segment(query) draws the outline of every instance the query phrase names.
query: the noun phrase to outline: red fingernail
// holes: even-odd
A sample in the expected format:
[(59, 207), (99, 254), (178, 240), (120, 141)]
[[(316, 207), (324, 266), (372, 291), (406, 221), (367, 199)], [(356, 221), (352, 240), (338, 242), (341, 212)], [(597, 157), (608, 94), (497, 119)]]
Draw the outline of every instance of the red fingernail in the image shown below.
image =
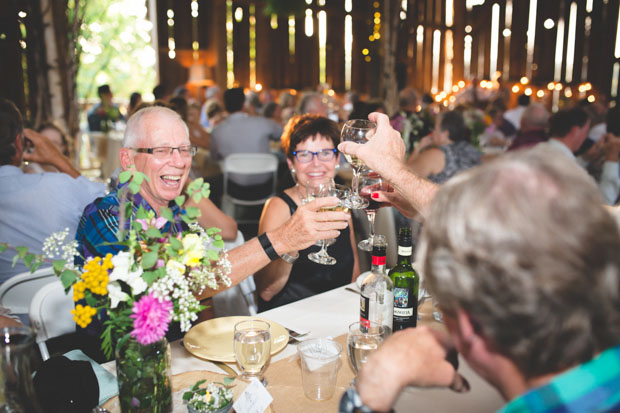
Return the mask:
[(371, 196), (373, 199), (377, 199), (379, 198), (379, 194), (375, 192), (376, 193), (372, 193)]

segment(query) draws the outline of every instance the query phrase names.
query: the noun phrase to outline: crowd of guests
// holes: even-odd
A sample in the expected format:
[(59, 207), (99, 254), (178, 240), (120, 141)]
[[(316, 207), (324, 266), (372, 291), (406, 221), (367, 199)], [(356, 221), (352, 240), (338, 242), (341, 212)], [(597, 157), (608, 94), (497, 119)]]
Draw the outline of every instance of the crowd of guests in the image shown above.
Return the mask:
[[(419, 253), (430, 292), (436, 296), (444, 313), (447, 336), (422, 328), (395, 333), (361, 371), (356, 385), (344, 394), (341, 411), (389, 410), (404, 385), (447, 386), (462, 392), (467, 387), (462, 377), (443, 359), (452, 345), (510, 402), (505, 411), (517, 411), (539, 395), (562, 391), (565, 381), (577, 381), (614, 361), (615, 383), (619, 382), (620, 268), (618, 227), (602, 204), (617, 205), (620, 191), (620, 109), (584, 102), (551, 114), (545, 106), (521, 95), (512, 109), (503, 94), (484, 102), (463, 100), (447, 111), (409, 87), (400, 92), (398, 112), (388, 115), (382, 102), (363, 99), (351, 92), (341, 100), (320, 92), (274, 94), (269, 91), (245, 93), (240, 87), (222, 91), (216, 86), (206, 88), (199, 100), (182, 86), (169, 95), (161, 84), (154, 89), (155, 103), (142, 102), (139, 94), (133, 95), (125, 115), (113, 102), (110, 87), (99, 87), (100, 102), (88, 112), (89, 130), (105, 131), (126, 121), (120, 163), (123, 170), (134, 168), (149, 177), (133, 201), (158, 214), (180, 194), (189, 179), (195, 146), (209, 151), (214, 163), (238, 152), (271, 153), (271, 142), (280, 142), (287, 179), (281, 179), (280, 190), (265, 204), (256, 237), (229, 252), (233, 286), (255, 273), (260, 311), (270, 309), (355, 281), (360, 272), (353, 222), (347, 212), (318, 212), (334, 199), (320, 198), (304, 203), (309, 182), (335, 177), (341, 152), (355, 154), (397, 189), (393, 192), (374, 192), (373, 199), (393, 205), (404, 217), (425, 220)], [(10, 101), (0, 100), (0, 188), (6, 196), (0, 198), (0, 241), (41, 252), (41, 241), (63, 227), (76, 236), (82, 259), (114, 251), (120, 202), (118, 192), (85, 179), (71, 163), (69, 145), (60, 128), (49, 123), (38, 131), (24, 129), (21, 114)], [(340, 123), (348, 119), (369, 117), (378, 123), (376, 136), (364, 146), (340, 141)], [(222, 227), (224, 238), (234, 239), (238, 224), (219, 209), (217, 202), (205, 199), (195, 206), (201, 209), (200, 225)], [(335, 238), (329, 252), (337, 258), (337, 266), (321, 266), (307, 259), (317, 240)], [(27, 269), (22, 265), (12, 266), (12, 252), (0, 253), (0, 282)], [(589, 398), (585, 408), (619, 408), (617, 398), (597, 395)], [(618, 384), (591, 383), (588, 395), (605, 388), (609, 394), (620, 394)], [(241, 193), (265, 185), (258, 179), (235, 183)], [(159, 157), (136, 149), (169, 147), (169, 156)], [(564, 406), (576, 400), (555, 395)], [(424, 353), (424, 362), (407, 363)], [(217, 291), (207, 291), (202, 298), (209, 299)]]

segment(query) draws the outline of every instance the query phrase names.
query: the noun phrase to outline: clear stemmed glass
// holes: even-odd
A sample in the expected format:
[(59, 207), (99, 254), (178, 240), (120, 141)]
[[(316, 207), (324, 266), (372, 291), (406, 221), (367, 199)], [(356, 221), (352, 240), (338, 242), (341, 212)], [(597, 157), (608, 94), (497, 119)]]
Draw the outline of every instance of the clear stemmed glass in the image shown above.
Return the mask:
[(387, 204), (375, 201), (371, 197), (372, 192), (381, 191), (391, 192), (393, 189), (379, 174), (373, 171), (366, 171), (360, 175), (360, 190), (359, 195), (368, 202), (365, 210), (369, 223), (369, 236), (367, 239), (363, 240), (358, 243), (358, 248), (365, 251), (372, 251), (375, 232), (375, 225), (374, 227), (376, 212), (379, 208), (387, 205)]
[[(363, 144), (367, 142), (374, 134), (376, 130), (376, 124), (368, 120), (358, 119), (347, 121), (344, 125), (341, 132), (341, 137), (342, 141), (348, 141)], [(344, 153), (346, 159), (351, 165), (353, 169), (352, 190), (350, 194), (350, 198), (351, 208), (356, 209), (363, 209), (368, 203), (358, 195), (358, 190), (360, 173), (365, 166), (361, 160), (355, 156)]]
[(366, 363), (369, 354), (376, 350), (386, 337), (386, 330), (384, 326), (374, 322), (370, 322), (370, 326), (365, 327), (359, 322), (355, 322), (349, 326), (349, 330), (347, 336), (347, 346), (349, 359), (353, 369), (357, 375), (362, 365)]
[[(338, 203), (333, 206), (322, 208), (320, 212), (335, 211), (348, 211), (349, 207), (349, 192), (347, 188), (341, 185), (336, 185), (332, 179), (331, 179), (320, 182), (315, 182), (309, 181), (306, 187), (306, 202), (315, 198), (322, 197), (329, 197), (334, 196), (338, 198)], [(318, 240), (321, 248), (318, 252), (312, 253), (308, 255), (309, 259), (314, 262), (325, 265), (335, 265), (337, 261), (327, 253), (327, 247), (329, 244), (324, 240)]]
[(270, 325), (268, 322), (260, 320), (245, 320), (234, 325), (234, 351), (236, 360), (242, 372), (242, 378), (246, 378), (257, 377), (266, 387), (267, 381), (262, 375), (270, 358), (271, 350), (271, 342)]

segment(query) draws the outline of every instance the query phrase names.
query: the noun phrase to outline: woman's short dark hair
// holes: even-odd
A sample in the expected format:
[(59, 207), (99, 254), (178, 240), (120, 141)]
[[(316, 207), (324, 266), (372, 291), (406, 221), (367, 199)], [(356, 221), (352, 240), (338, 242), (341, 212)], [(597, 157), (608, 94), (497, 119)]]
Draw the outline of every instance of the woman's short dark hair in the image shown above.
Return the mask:
[(319, 134), (326, 138), (332, 140), (335, 149), (340, 141), (340, 132), (337, 124), (333, 121), (325, 117), (314, 114), (307, 114), (295, 116), (289, 120), (284, 129), (281, 140), (283, 149), (288, 159), (293, 159), (293, 153), (298, 145), (304, 141)]
[(470, 134), (468, 129), (466, 126), (463, 115), (458, 111), (450, 111), (442, 114), (440, 118), (440, 122), (439, 124), (440, 130), (448, 132), (450, 140), (454, 142), (463, 141), (470, 142)]

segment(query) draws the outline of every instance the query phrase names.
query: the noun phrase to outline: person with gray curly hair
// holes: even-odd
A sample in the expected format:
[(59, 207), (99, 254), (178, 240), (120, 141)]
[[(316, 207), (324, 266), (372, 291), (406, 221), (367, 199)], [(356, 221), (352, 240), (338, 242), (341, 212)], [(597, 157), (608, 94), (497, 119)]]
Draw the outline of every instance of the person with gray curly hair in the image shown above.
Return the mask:
[(467, 391), (467, 383), (445, 358), (453, 345), (478, 374), (497, 389), (508, 402), (500, 412), (585, 411), (609, 412), (620, 410), (620, 253), (620, 230), (602, 203), (599, 192), (590, 177), (574, 162), (549, 150), (537, 148), (508, 155), (459, 175), (438, 189), (429, 208), (418, 254), (422, 261), (427, 287), (439, 302), (448, 334), (421, 327), (400, 331), (384, 342), (361, 370), (354, 388), (347, 391), (341, 402), (341, 412), (353, 405), (360, 411), (388, 411), (404, 386), (449, 387), (457, 391)]

